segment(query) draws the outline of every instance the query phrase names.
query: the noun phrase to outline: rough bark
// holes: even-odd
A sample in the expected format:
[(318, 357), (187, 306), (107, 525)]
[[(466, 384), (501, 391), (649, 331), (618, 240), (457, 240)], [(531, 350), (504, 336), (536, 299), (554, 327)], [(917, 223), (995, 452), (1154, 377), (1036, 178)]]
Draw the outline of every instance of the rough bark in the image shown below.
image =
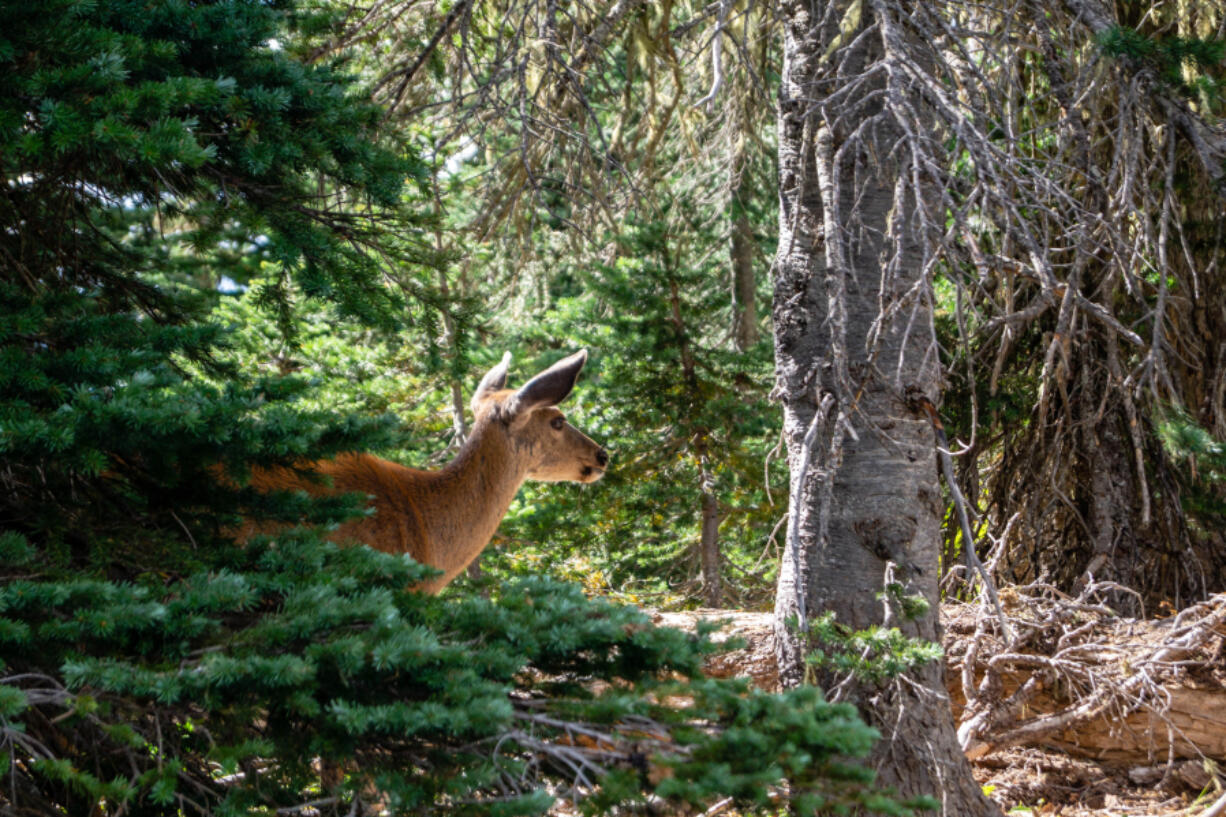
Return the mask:
[[(908, 406), (907, 391), (916, 390), (939, 403), (939, 372), (934, 355), (927, 273), (925, 197), (915, 138), (898, 106), (913, 106), (902, 78), (885, 70), (890, 44), (880, 5), (864, 3), (862, 25), (839, 3), (816, 7), (802, 2), (784, 4), (785, 58), (779, 103), (780, 237), (774, 286), (777, 393), (782, 403), (791, 481), (791, 523), (778, 585), (776, 620), (782, 681), (790, 685), (803, 681), (805, 644), (787, 624), (830, 609), (841, 623), (856, 629), (891, 623), (910, 636), (939, 641), (937, 587), (940, 502), (932, 430), (926, 418)], [(958, 747), (940, 665), (929, 665), (885, 686), (839, 680), (839, 689), (884, 735), (873, 757), (879, 781), (906, 795), (931, 794), (941, 800), (943, 814), (965, 816), (999, 813), (982, 795)], [(916, 619), (885, 621), (892, 612), (877, 599), (887, 572), (910, 593), (930, 602), (929, 612)], [(836, 679), (816, 678), (829, 689)]]
[(757, 318), (754, 260), (756, 245), (752, 223), (745, 205), (751, 193), (749, 164), (746, 152), (747, 139), (742, 139), (734, 153), (732, 163), (732, 180), (730, 192), (730, 257), (733, 279), (733, 334), (736, 347), (741, 351), (746, 351), (756, 343), (759, 337)]

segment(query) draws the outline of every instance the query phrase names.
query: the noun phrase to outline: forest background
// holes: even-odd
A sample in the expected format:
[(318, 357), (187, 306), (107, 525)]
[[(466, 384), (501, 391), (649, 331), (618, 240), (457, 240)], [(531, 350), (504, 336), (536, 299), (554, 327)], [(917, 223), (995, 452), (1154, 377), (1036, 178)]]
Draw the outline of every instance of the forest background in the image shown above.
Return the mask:
[[(1226, 300), (1222, 293), (1224, 16), (1212, 3), (1019, 2), (1005, 10), (971, 3), (895, 4), (634, 3), (166, 3), (5, 1), (0, 27), (4, 189), (3, 557), (1, 718), (8, 809), (87, 813), (243, 813), (254, 808), (350, 808), (372, 789), (396, 809), (537, 811), (549, 801), (542, 780), (562, 780), (594, 810), (653, 794), (704, 803), (725, 792), (763, 808), (780, 778), (828, 797), (894, 810), (835, 756), (867, 752), (869, 734), (847, 709), (818, 703), (804, 688), (776, 698), (696, 679), (694, 711), (672, 714), (649, 694), (680, 672), (695, 676), (702, 647), (541, 576), (578, 581), (587, 595), (655, 608), (773, 608), (797, 471), (777, 401), (794, 399), (777, 370), (772, 328), (795, 193), (780, 183), (779, 97), (801, 19), (820, 36), (813, 64), (855, 89), (844, 59), (868, 33), (897, 31), (902, 45), (881, 63), (909, 79), (931, 136), (914, 155), (941, 192), (913, 293), (882, 314), (916, 314), (943, 366), (943, 417), (979, 555), (1000, 585), (1046, 584), (1070, 594), (1095, 577), (1119, 583), (1109, 602), (1125, 613), (1187, 606), (1225, 588)], [(418, 568), (390, 558), (331, 548), (309, 532), (236, 551), (226, 535), (240, 515), (328, 522), (354, 506), (260, 497), (209, 478), (217, 462), (231, 471), (360, 448), (418, 468), (441, 465), (465, 439), (467, 394), (505, 349), (526, 374), (581, 346), (592, 354), (568, 416), (612, 452), (613, 467), (596, 486), (526, 485), (478, 567), (436, 601), (403, 592)], [(565, 747), (576, 727), (607, 736), (634, 716), (687, 746), (668, 784), (622, 757), (598, 788)], [(949, 596), (975, 595), (964, 533), (944, 500), (940, 576)], [(339, 789), (309, 794), (317, 756), (361, 759)], [(698, 722), (757, 729), (757, 748), (732, 751)], [(636, 680), (647, 696), (592, 694), (591, 677)], [(907, 667), (924, 649), (894, 642), (880, 651)], [(762, 747), (817, 760), (791, 768)], [(833, 746), (820, 738), (831, 719), (847, 729)]]

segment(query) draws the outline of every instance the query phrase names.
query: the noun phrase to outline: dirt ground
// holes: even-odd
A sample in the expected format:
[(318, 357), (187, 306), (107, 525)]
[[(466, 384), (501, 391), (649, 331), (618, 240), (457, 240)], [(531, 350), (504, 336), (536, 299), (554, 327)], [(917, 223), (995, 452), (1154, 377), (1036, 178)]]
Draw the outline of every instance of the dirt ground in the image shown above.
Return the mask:
[(1155, 769), (1158, 780), (1139, 784), (1130, 779), (1126, 770), (1109, 767), (1049, 750), (1029, 747), (1001, 751), (973, 763), (975, 776), (991, 799), (1009, 815), (1060, 815), (1067, 817), (1123, 817), (1127, 815), (1198, 815), (1220, 796), (1211, 782), (1202, 788), (1193, 787), (1176, 772), (1161, 781), (1162, 769)]

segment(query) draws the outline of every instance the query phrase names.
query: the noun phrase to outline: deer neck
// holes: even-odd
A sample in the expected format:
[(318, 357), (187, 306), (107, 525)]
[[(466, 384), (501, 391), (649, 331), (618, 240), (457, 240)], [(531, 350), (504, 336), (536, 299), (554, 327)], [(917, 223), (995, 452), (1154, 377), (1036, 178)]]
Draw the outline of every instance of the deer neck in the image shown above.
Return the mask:
[(436, 473), (435, 508), (426, 509), (428, 539), (431, 544), (433, 564), (444, 572), (446, 581), (457, 574), (476, 558), (489, 543), (528, 473), (528, 467), (518, 458), (510, 441), (496, 421), (483, 421), (473, 428), (472, 435), (452, 462)]

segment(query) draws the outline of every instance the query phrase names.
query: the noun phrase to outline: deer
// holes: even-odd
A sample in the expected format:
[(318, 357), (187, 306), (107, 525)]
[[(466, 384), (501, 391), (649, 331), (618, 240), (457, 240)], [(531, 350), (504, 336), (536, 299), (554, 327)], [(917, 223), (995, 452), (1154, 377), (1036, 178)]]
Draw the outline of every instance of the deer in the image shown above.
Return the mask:
[[(410, 555), (414, 560), (443, 572), (415, 588), (435, 595), (480, 555), (492, 538), (524, 481), (593, 483), (603, 477), (609, 461), (607, 450), (570, 424), (557, 406), (569, 396), (588, 357), (585, 348), (559, 361), (515, 389), (505, 388), (511, 359), (509, 352), (482, 378), (470, 401), (474, 420), (471, 432), (454, 458), (441, 469), (433, 471), (409, 468), (366, 453), (346, 453), (295, 469), (255, 469), (250, 484), (259, 491), (303, 491), (312, 494), (366, 493), (374, 513), (342, 524), (327, 537), (338, 544), (362, 542), (384, 552)], [(313, 472), (326, 479), (317, 482), (306, 475)]]

